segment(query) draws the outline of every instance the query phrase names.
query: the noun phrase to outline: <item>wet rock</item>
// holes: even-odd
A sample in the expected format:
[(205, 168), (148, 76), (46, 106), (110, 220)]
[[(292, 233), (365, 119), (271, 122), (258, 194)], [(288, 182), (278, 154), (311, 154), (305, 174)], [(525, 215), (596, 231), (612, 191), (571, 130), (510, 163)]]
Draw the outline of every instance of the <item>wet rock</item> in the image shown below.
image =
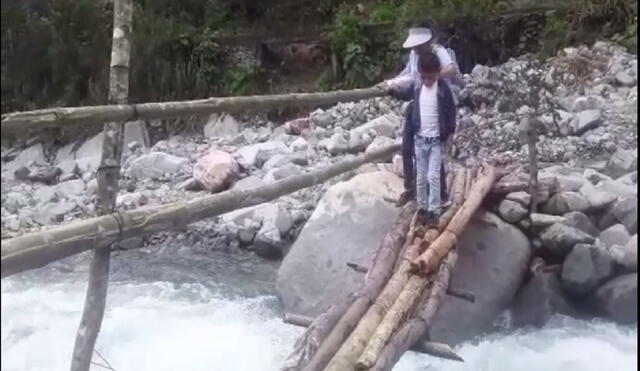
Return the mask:
[(522, 205), (515, 201), (507, 200), (503, 200), (500, 204), (498, 210), (499, 214), (502, 218), (504, 220), (510, 223), (515, 223), (521, 220), (529, 212)]
[(213, 113), (209, 118), (207, 123), (204, 127), (204, 136), (207, 138), (232, 138), (240, 133), (240, 128), (238, 123), (233, 116), (226, 114), (221, 114)]
[(239, 165), (231, 155), (223, 151), (212, 149), (204, 156), (199, 159), (193, 168), (193, 178), (206, 190), (213, 193), (225, 190), (236, 180), (239, 174)]
[(599, 288), (594, 296), (594, 302), (603, 315), (621, 324), (630, 324), (637, 323), (637, 313), (638, 305), (637, 290), (638, 280), (637, 273), (633, 273), (620, 276), (609, 281)]
[(562, 286), (568, 293), (575, 295), (584, 295), (591, 291), (608, 279), (613, 276), (615, 269), (615, 265), (613, 260), (609, 253), (603, 249), (595, 246), (583, 244), (579, 244), (574, 247), (566, 258), (563, 263), (561, 276)]
[(577, 229), (582, 231), (594, 237), (599, 235), (600, 231), (595, 225), (589, 217), (585, 214), (581, 212), (570, 212), (563, 216), (564, 220), (561, 223)]
[(562, 215), (574, 211), (586, 211), (590, 206), (589, 202), (580, 194), (576, 192), (561, 192), (553, 195), (542, 207), (543, 212), (547, 214), (558, 215)]
[(511, 308), (515, 326), (533, 326), (540, 327), (546, 324), (551, 317), (556, 314), (575, 315), (577, 311), (566, 298), (557, 275), (555, 272), (536, 272), (527, 284), (523, 286), (518, 293)]
[(165, 174), (174, 175), (186, 169), (189, 164), (187, 159), (162, 152), (151, 152), (134, 159), (130, 164), (130, 174), (137, 179), (153, 178), (158, 179), (162, 178)]
[(559, 224), (554, 224), (542, 231), (540, 238), (545, 249), (556, 256), (563, 257), (567, 255), (576, 244), (582, 243), (589, 244), (593, 243), (595, 238), (577, 229), (558, 223)]
[(544, 228), (556, 223), (561, 223), (565, 221), (565, 219), (563, 216), (559, 216), (537, 213), (532, 213), (530, 217), (533, 228)]
[(621, 224), (617, 224), (608, 228), (600, 233), (599, 238), (606, 246), (610, 247), (616, 245), (624, 246), (628, 243), (631, 238), (625, 227)]

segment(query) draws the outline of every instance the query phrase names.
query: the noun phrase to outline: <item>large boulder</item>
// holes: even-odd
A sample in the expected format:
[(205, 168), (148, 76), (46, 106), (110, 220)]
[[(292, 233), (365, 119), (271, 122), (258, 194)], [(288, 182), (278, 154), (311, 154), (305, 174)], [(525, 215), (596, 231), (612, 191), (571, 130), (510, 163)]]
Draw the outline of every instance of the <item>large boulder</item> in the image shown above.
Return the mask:
[(596, 246), (581, 244), (577, 244), (571, 251), (563, 263), (561, 276), (562, 286), (568, 293), (575, 295), (582, 295), (588, 293), (613, 275), (615, 269), (615, 265), (613, 260), (606, 250)]
[(637, 168), (637, 155), (633, 151), (622, 149), (621, 148), (615, 151), (608, 162), (606, 170), (608, 174), (614, 177), (619, 177), (628, 173), (633, 170)]
[(193, 169), (193, 177), (202, 187), (210, 192), (218, 192), (226, 189), (237, 179), (239, 172), (239, 166), (233, 157), (229, 154), (223, 151), (212, 149), (203, 157), (198, 160)]
[(369, 266), (385, 234), (394, 223), (400, 211), (388, 199), (397, 199), (403, 191), (403, 181), (390, 172), (373, 172), (357, 175), (348, 181), (339, 183), (331, 187), (322, 198), (289, 252), (284, 259), (278, 272), (276, 287), (287, 312), (314, 317), (320, 314), (337, 301), (343, 299), (358, 288), (364, 276), (348, 267), (346, 263), (351, 262), (363, 266)]
[(519, 203), (511, 200), (505, 199), (500, 204), (498, 210), (499, 214), (502, 218), (504, 220), (510, 223), (515, 223), (521, 220), (528, 213), (527, 209)]
[(621, 324), (628, 324), (637, 323), (637, 317), (638, 305), (637, 292), (638, 278), (637, 273), (632, 273), (617, 277), (609, 281), (599, 288), (594, 296), (594, 302), (603, 315)]
[(514, 325), (519, 326), (542, 326), (555, 314), (573, 315), (577, 312), (567, 299), (564, 294), (561, 287), (560, 281), (555, 272), (546, 272), (542, 271), (535, 273), (531, 279), (526, 283), (518, 293), (511, 308)]
[(586, 198), (577, 192), (561, 192), (553, 195), (543, 206), (544, 213), (555, 215), (562, 215), (574, 211), (584, 211), (589, 209), (590, 205)]
[(559, 257), (563, 257), (567, 255), (576, 244), (583, 243), (590, 244), (595, 241), (594, 237), (578, 229), (559, 223), (552, 225), (544, 230), (540, 235), (540, 239), (545, 249), (554, 256)]
[(594, 224), (590, 218), (585, 214), (581, 212), (571, 212), (564, 215), (564, 219), (561, 223), (582, 231), (594, 237), (599, 235), (600, 231)]
[(460, 237), (457, 263), (454, 269), (450, 286), (460, 291), (474, 293), (476, 302), (471, 303), (447, 294), (443, 299), (440, 307), (432, 322), (430, 335), (433, 340), (450, 344), (456, 344), (493, 329), (493, 323), (510, 304), (517, 292), (530, 260), (531, 250), (527, 238), (519, 229), (503, 221), (496, 215), (479, 211), (469, 223)]
[(615, 245), (624, 246), (628, 243), (631, 238), (631, 236), (623, 225), (619, 224), (610, 227), (600, 233), (599, 237), (600, 241), (604, 243), (608, 248)]

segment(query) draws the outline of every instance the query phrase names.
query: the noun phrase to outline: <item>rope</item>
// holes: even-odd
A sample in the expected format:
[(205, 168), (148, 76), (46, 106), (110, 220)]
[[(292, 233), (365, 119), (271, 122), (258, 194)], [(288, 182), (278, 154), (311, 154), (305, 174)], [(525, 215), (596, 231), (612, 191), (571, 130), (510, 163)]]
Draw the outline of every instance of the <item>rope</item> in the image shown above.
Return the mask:
[(113, 213), (109, 214), (114, 218), (118, 226), (118, 237), (112, 242), (118, 242), (122, 240), (124, 221), (124, 219), (120, 211), (116, 209)]

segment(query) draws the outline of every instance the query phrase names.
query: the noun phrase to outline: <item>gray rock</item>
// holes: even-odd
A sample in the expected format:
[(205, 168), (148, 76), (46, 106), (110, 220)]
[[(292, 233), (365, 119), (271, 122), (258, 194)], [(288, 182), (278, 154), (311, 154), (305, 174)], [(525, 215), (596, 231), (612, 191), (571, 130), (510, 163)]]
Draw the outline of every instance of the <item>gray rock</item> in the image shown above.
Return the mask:
[(257, 223), (247, 223), (238, 229), (238, 239), (240, 243), (246, 246), (252, 244), (256, 235), (257, 231), (260, 229), (260, 225)]
[[(396, 144), (394, 140), (388, 137), (382, 136), (375, 137), (372, 142), (367, 147), (364, 154), (367, 154), (379, 149), (391, 146), (391, 145)], [(390, 155), (386, 158), (381, 158), (380, 161), (391, 162), (393, 155)]]
[(597, 110), (587, 110), (577, 113), (571, 124), (573, 131), (574, 135), (581, 135), (599, 126), (602, 122), (602, 111), (595, 109)]
[(614, 274), (615, 266), (613, 259), (604, 249), (595, 246), (583, 244), (579, 244), (574, 247), (566, 258), (563, 263), (561, 276), (562, 286), (568, 293), (575, 295), (584, 295), (591, 291), (608, 279)]
[(589, 202), (580, 194), (576, 192), (561, 192), (553, 195), (542, 207), (543, 212), (547, 214), (558, 215), (562, 215), (574, 211), (586, 211), (590, 206)]
[(338, 132), (333, 134), (330, 138), (322, 140), (318, 143), (318, 147), (325, 149), (329, 153), (334, 156), (340, 154), (347, 152), (349, 149), (348, 133), (340, 133)]
[(531, 250), (527, 238), (521, 231), (492, 214), (480, 211), (469, 223), (460, 237), (458, 248), (459, 257), (453, 272), (450, 287), (461, 291), (474, 293), (477, 297), (474, 304), (449, 295), (445, 295), (431, 325), (430, 334), (432, 340), (454, 345), (493, 330), (492, 324), (511, 303), (519, 288), (531, 256)]
[(221, 114), (213, 113), (209, 118), (207, 123), (204, 127), (204, 136), (207, 138), (230, 138), (235, 136), (239, 134), (240, 132), (239, 124), (238, 123), (233, 116), (226, 114), (219, 115)]
[(626, 270), (632, 272), (637, 272), (638, 250), (637, 235), (633, 235), (626, 245), (623, 246), (617, 245), (610, 247), (610, 252), (613, 259)]
[(124, 127), (124, 131), (123, 142), (124, 148), (129, 148), (129, 146), (135, 143), (144, 148), (149, 148), (150, 142), (149, 134), (147, 130), (145, 122), (141, 120), (131, 121), (126, 123)]
[(86, 194), (86, 186), (83, 180), (79, 179), (71, 180), (61, 182), (56, 185), (56, 189), (57, 193), (67, 199), (74, 199), (82, 196)]
[(77, 208), (77, 204), (73, 201), (62, 201), (54, 203), (52, 202), (44, 205), (38, 209), (37, 213), (34, 213), (33, 217), (34, 221), (35, 221), (41, 225), (48, 225), (55, 222), (62, 222), (65, 216), (73, 211)]
[(255, 176), (249, 176), (247, 177), (239, 180), (233, 185), (232, 189), (235, 190), (246, 190), (254, 188), (256, 188), (265, 184), (262, 180), (262, 179)]
[(165, 174), (174, 175), (186, 169), (189, 164), (189, 160), (163, 152), (150, 152), (133, 160), (130, 164), (130, 174), (137, 179), (156, 178), (162, 178)]
[(620, 86), (631, 87), (636, 85), (637, 83), (635, 78), (626, 72), (625, 71), (621, 71), (615, 74), (615, 82)]
[(281, 167), (290, 163), (291, 163), (290, 158), (288, 155), (280, 154), (276, 154), (268, 159), (262, 166), (262, 170), (267, 171)]
[(566, 221), (564, 217), (562, 216), (551, 215), (538, 213), (532, 213), (530, 217), (533, 228), (544, 228), (556, 223), (562, 223)]
[(345, 265), (348, 261), (364, 266), (369, 265), (382, 238), (397, 216), (400, 210), (384, 198), (397, 198), (403, 190), (403, 181), (391, 173), (377, 172), (357, 175), (346, 182), (341, 182), (329, 188), (320, 201), (289, 252), (283, 261), (278, 272), (276, 286), (287, 312), (311, 316), (319, 315), (337, 300), (341, 300), (361, 284), (362, 276)]
[(591, 244), (596, 240), (591, 236), (577, 229), (558, 223), (546, 228), (540, 235), (541, 240), (545, 249), (556, 256), (563, 257), (567, 255), (575, 245), (580, 243)]
[(625, 246), (629, 241), (631, 239), (631, 235), (627, 232), (626, 227), (621, 224), (617, 224), (608, 228), (600, 233), (599, 240), (601, 241), (608, 247), (615, 245)]
[(305, 151), (309, 149), (310, 145), (308, 141), (302, 137), (298, 137), (295, 141), (291, 143), (291, 148), (294, 152), (299, 151)]
[(529, 193), (522, 191), (518, 192), (514, 192), (507, 194), (506, 199), (507, 200), (509, 200), (517, 202), (524, 207), (528, 207), (530, 205), (531, 201), (531, 196)]
[(594, 302), (603, 315), (621, 324), (630, 324), (637, 323), (637, 317), (638, 303), (637, 292), (638, 278), (637, 273), (633, 273), (620, 276), (609, 281), (599, 288), (594, 296)]
[(613, 154), (610, 158), (607, 164), (606, 172), (610, 175), (614, 177), (619, 177), (632, 171), (637, 168), (637, 155), (632, 151), (619, 148)]
[(500, 204), (498, 210), (499, 214), (502, 218), (504, 220), (510, 223), (515, 223), (521, 220), (528, 212), (522, 205), (515, 201), (504, 199)]
[(27, 195), (20, 192), (10, 192), (2, 196), (2, 205), (8, 212), (13, 214), (18, 213), (18, 211), (22, 209), (26, 206), (28, 206), (30, 201)]
[(581, 189), (579, 193), (588, 201), (590, 210), (598, 210), (603, 208), (612, 204), (616, 201), (618, 197), (616, 194), (610, 193), (596, 189), (593, 185), (589, 183), (585, 183)]
[(581, 96), (576, 99), (573, 106), (573, 111), (576, 112), (583, 112), (581, 111), (600, 109), (601, 105), (600, 99), (594, 96)]
[(132, 193), (121, 193), (117, 195), (116, 201), (116, 205), (120, 207), (124, 207), (126, 209), (136, 208), (145, 205), (148, 201), (147, 197), (141, 192), (134, 192)]
[(330, 126), (333, 122), (333, 118), (330, 113), (326, 112), (321, 109), (316, 109), (318, 110), (313, 111), (310, 116), (312, 123), (320, 127), (326, 127)]
[(40, 187), (36, 189), (33, 193), (33, 197), (37, 204), (42, 204), (50, 202), (54, 202), (58, 201), (58, 195), (56, 189), (56, 187), (52, 186), (43, 186), (45, 187)]
[(555, 272), (536, 272), (530, 280), (520, 290), (517, 295), (511, 308), (513, 316), (514, 325), (519, 326), (533, 326), (540, 327), (546, 324), (551, 317), (556, 314), (575, 315), (577, 312), (564, 295), (560, 282)]
[(76, 160), (73, 159), (69, 160), (65, 160), (61, 162), (56, 165), (61, 171), (60, 180), (63, 181), (67, 180), (72, 179), (78, 175), (80, 171)]
[(628, 197), (622, 199), (615, 204), (612, 209), (612, 213), (618, 221), (620, 221), (627, 229), (631, 234), (637, 234), (637, 222), (638, 212), (637, 210), (638, 202), (636, 197)]
[(272, 224), (277, 228), (281, 236), (285, 236), (292, 226), (292, 220), (290, 215), (287, 210), (284, 209), (277, 204), (273, 203), (268, 203), (256, 209), (253, 218), (258, 220), (263, 224)]
[(261, 156), (265, 160), (276, 154), (281, 154), (290, 153), (291, 151), (283, 142), (277, 141), (267, 141), (269, 142), (258, 143), (242, 147), (236, 151), (236, 153), (242, 162), (243, 166), (258, 166), (257, 161), (258, 154), (262, 151)]
[(595, 225), (589, 217), (585, 214), (581, 212), (571, 212), (564, 215), (564, 219), (561, 223), (577, 229), (582, 231), (590, 235), (595, 237), (599, 235), (600, 231)]
[(637, 185), (637, 171), (633, 171), (620, 177), (615, 180), (618, 182), (627, 185)]
[(395, 114), (386, 114), (378, 117), (354, 129), (349, 132), (351, 137), (358, 137), (372, 130), (378, 136), (383, 136), (393, 138), (397, 129), (401, 128), (404, 120), (399, 116)]
[(270, 183), (292, 176), (298, 175), (302, 173), (301, 167), (292, 163), (288, 163), (282, 167), (274, 169), (268, 171), (263, 178), (264, 183)]
[(257, 233), (253, 242), (254, 250), (257, 255), (266, 259), (273, 260), (283, 259), (284, 253), (284, 247), (277, 227), (271, 223), (265, 223)]
[(598, 190), (609, 193), (615, 194), (620, 197), (637, 197), (637, 187), (624, 184), (615, 180), (611, 181), (607, 180), (608, 181), (603, 181), (599, 183), (596, 187)]
[(103, 138), (103, 131), (94, 136), (82, 144), (75, 153), (75, 157), (79, 170), (81, 174), (90, 173), (96, 171), (100, 164), (101, 158)]
[(585, 170), (584, 175), (584, 176), (591, 184), (596, 185), (601, 182), (604, 181), (608, 180), (612, 180), (612, 178), (597, 171), (597, 170), (589, 168)]

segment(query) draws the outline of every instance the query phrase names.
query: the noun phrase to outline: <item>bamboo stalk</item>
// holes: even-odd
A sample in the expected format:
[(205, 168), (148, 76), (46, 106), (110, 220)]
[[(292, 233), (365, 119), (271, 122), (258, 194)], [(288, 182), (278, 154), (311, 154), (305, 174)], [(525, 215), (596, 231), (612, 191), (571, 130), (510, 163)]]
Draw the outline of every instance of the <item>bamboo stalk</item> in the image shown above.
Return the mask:
[(257, 111), (286, 106), (287, 107), (315, 106), (354, 101), (387, 95), (386, 91), (376, 87), (363, 89), (343, 90), (315, 93), (300, 93), (258, 96), (216, 97), (198, 100), (144, 103), (138, 104), (120, 104), (97, 106), (73, 107), (63, 107), (3, 114), (1, 124), (2, 130), (24, 130), (31, 127), (45, 128), (65, 125), (94, 124), (112, 121), (124, 122), (139, 119), (150, 120), (171, 118), (185, 116), (210, 114), (216, 112), (235, 112), (252, 110)]
[(116, 241), (154, 232), (178, 229), (197, 221), (226, 213), (237, 209), (260, 204), (313, 185), (322, 183), (338, 175), (353, 170), (366, 163), (388, 156), (399, 149), (400, 144), (394, 144), (354, 158), (339, 161), (327, 167), (284, 179), (273, 183), (247, 190), (233, 190), (206, 196), (186, 202), (182, 201), (159, 206), (143, 208), (106, 215), (70, 223), (27, 234), (3, 241), (1, 248), (1, 276), (6, 277), (27, 270), (41, 267), (53, 261), (96, 248), (107, 246)]
[(282, 370), (299, 370), (304, 367), (309, 368), (314, 367), (312, 361), (318, 358), (321, 344), (329, 342), (344, 330), (345, 323), (343, 318), (356, 315), (361, 310), (366, 298), (371, 298), (375, 297), (391, 274), (400, 250), (405, 243), (407, 229), (411, 235), (412, 216), (415, 212), (415, 203), (406, 204), (402, 210), (396, 222), (384, 237), (361, 287), (356, 293), (349, 295), (348, 299), (337, 303), (313, 322), (302, 337), (297, 341), (293, 351), (289, 356)]
[[(457, 259), (457, 254), (455, 250), (450, 250), (442, 265), (440, 267), (430, 291), (425, 304), (415, 317), (403, 324), (384, 347), (376, 359), (374, 364), (367, 364), (367, 369), (374, 371), (390, 371), (403, 354), (422, 338), (435, 314), (440, 303), (447, 290), (455, 263)], [(438, 350), (439, 357), (460, 361), (464, 360), (459, 356), (444, 343)]]
[[(361, 370), (366, 370), (372, 366), (386, 343), (403, 319), (407, 317), (429, 282), (427, 278), (419, 276), (412, 276), (407, 282), (391, 307), (379, 324), (370, 338), (365, 348), (362, 352), (355, 364), (356, 369)], [(464, 199), (463, 193), (467, 187), (467, 183), (471, 175), (471, 171), (459, 171), (459, 180), (455, 181), (454, 196), (454, 204), (441, 219), (444, 229), (447, 229), (451, 221), (457, 216), (458, 210)], [(424, 242), (430, 243), (437, 238), (438, 231), (435, 229), (436, 233), (430, 240)], [(429, 251), (432, 247), (428, 247), (425, 251)]]
[[(109, 277), (110, 253), (109, 245), (94, 250), (90, 267), (88, 287), (82, 316), (76, 336), (71, 363), (71, 371), (88, 371), (90, 367), (96, 339), (100, 330), (104, 315)], [(109, 102), (120, 104), (126, 104), (128, 100), (129, 87), (130, 41), (133, 8), (131, 0), (115, 0), (113, 15), (113, 35), (110, 71)], [(105, 215), (113, 213), (115, 209), (120, 172), (123, 142), (123, 122), (112, 122), (104, 124), (104, 139), (102, 147), (101, 161), (97, 176), (98, 187), (95, 208), (98, 215)]]
[[(352, 368), (365, 347), (371, 335), (401, 292), (410, 275), (411, 261), (419, 254), (420, 250), (437, 237), (438, 229), (431, 229), (426, 232), (422, 241), (417, 238), (412, 244), (408, 246), (404, 256), (397, 269), (380, 294), (357, 324), (355, 328), (333, 356), (324, 371), (338, 371)], [(455, 186), (454, 201), (448, 212), (440, 219), (444, 226), (447, 222), (446, 217), (453, 214), (450, 210), (454, 210), (458, 207), (464, 180), (464, 171), (458, 169), (455, 173), (454, 182)]]
[(469, 197), (465, 201), (461, 208), (453, 218), (447, 227), (434, 243), (419, 257), (413, 261), (414, 266), (421, 272), (426, 275), (432, 272), (439, 264), (441, 260), (457, 241), (457, 237), (462, 231), (490, 189), (496, 178), (496, 170), (493, 166), (488, 165), (483, 168), (483, 173), (479, 175), (477, 180), (471, 188)]

